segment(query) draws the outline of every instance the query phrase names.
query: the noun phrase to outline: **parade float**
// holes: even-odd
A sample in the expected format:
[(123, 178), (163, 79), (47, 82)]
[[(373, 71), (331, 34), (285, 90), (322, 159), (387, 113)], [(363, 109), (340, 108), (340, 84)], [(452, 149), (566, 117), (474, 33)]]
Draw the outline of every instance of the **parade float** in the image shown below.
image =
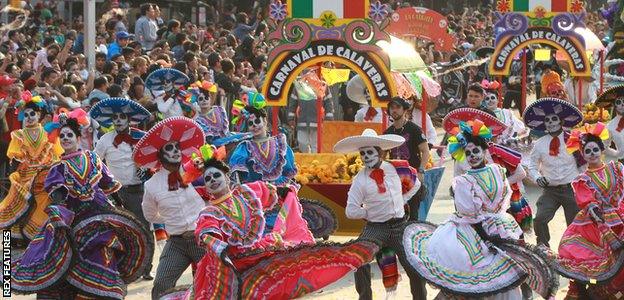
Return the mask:
[[(411, 45), (383, 31), (390, 23), (388, 7), (380, 2), (371, 3), (367, 0), (347, 1), (334, 2), (314, 0), (298, 1), (290, 0), (285, 3), (278, 1), (270, 3), (271, 32), (268, 38), (275, 43), (268, 55), (268, 69), (263, 93), (272, 111), (273, 133), (278, 131), (278, 108), (287, 105), (290, 88), (301, 72), (308, 68), (315, 68), (316, 72), (308, 72), (307, 83), (315, 89), (317, 110), (321, 113), (323, 106), (323, 93), (318, 91), (327, 88), (327, 82), (336, 82), (338, 77), (345, 77), (344, 69), (329, 69), (324, 66), (324, 62), (331, 62), (349, 69), (361, 77), (368, 90), (372, 107), (384, 108), (393, 96), (422, 98), (422, 111), (427, 111), (427, 97), (440, 94), (439, 85), (432, 80), (423, 61)], [(381, 134), (388, 124), (385, 109), (382, 109), (382, 123), (358, 123), (342, 121), (324, 121), (322, 113), (317, 116), (317, 153), (295, 153), (295, 160), (299, 168), (297, 179), (302, 186), (299, 192), (305, 210), (305, 201), (319, 201), (332, 211), (336, 216), (321, 216), (328, 213), (319, 211), (315, 219), (326, 224), (309, 224), (311, 228), (323, 233), (321, 237), (328, 237), (331, 233), (351, 235), (360, 233), (365, 222), (358, 220), (350, 220), (345, 217), (345, 210), (351, 177), (362, 167), (358, 154), (346, 155), (331, 153), (334, 144), (344, 137), (358, 135), (366, 128), (371, 128)], [(441, 166), (435, 167), (425, 171), (424, 179), (429, 191), (418, 217), (425, 220), (444, 170)]]

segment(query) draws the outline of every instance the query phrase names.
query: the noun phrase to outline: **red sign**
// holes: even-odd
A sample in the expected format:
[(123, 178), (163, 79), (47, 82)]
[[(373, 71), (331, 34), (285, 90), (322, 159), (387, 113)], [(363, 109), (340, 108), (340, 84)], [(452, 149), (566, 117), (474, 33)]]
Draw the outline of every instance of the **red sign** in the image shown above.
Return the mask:
[(428, 40), (434, 42), (436, 50), (445, 51), (451, 51), (453, 48), (453, 37), (449, 34), (447, 29), (448, 23), (447, 19), (436, 11), (425, 8), (418, 7), (398, 8), (391, 16), (390, 24), (384, 30), (393, 35), (404, 38), (418, 38)]

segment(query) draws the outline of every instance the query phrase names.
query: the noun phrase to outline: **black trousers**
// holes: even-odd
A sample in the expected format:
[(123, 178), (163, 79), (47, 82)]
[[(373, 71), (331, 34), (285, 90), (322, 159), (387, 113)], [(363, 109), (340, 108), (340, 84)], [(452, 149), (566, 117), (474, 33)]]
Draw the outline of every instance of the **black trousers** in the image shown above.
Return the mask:
[(549, 232), (548, 224), (553, 218), (559, 207), (563, 206), (565, 216), (567, 225), (570, 225), (579, 211), (571, 184), (549, 187), (545, 187), (542, 194), (537, 201), (537, 211), (534, 220), (534, 228), (537, 240), (537, 245), (541, 244), (549, 246), (550, 235)]
[[(426, 300), (426, 283), (414, 269), (409, 264), (407, 260), (404, 248), (402, 244), (403, 234), (407, 222), (402, 219), (394, 219), (390, 221), (381, 223), (367, 222), (362, 233), (358, 239), (368, 240), (377, 243), (381, 248), (386, 247), (394, 250), (398, 257), (399, 261), (404, 268), (410, 280), (410, 287), (413, 299), (422, 300)], [(356, 289), (359, 295), (359, 299), (364, 300), (372, 300), (371, 277), (371, 268), (369, 264), (359, 268), (355, 273), (355, 281)]]

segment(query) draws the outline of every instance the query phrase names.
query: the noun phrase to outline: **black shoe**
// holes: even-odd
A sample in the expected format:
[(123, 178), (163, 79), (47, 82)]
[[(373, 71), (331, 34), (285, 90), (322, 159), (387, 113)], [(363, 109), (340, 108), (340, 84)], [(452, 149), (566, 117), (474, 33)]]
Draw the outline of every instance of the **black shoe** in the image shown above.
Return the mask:
[(143, 275), (143, 279), (147, 281), (150, 281), (154, 279), (154, 278), (149, 272)]

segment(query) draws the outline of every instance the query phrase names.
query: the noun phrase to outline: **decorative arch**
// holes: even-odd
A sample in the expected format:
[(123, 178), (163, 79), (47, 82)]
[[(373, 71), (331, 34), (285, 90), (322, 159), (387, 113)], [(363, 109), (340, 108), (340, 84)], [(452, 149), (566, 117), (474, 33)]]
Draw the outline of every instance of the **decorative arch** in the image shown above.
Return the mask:
[(274, 59), (267, 72), (262, 92), (270, 106), (286, 106), (290, 88), (296, 78), (305, 68), (329, 61), (342, 64), (359, 74), (370, 92), (372, 105), (376, 107), (385, 107), (392, 97), (397, 95), (396, 87), (391, 74), (384, 60), (374, 52), (360, 51), (350, 48), (345, 41), (324, 39), (311, 41), (302, 51), (290, 51), (281, 53)]

